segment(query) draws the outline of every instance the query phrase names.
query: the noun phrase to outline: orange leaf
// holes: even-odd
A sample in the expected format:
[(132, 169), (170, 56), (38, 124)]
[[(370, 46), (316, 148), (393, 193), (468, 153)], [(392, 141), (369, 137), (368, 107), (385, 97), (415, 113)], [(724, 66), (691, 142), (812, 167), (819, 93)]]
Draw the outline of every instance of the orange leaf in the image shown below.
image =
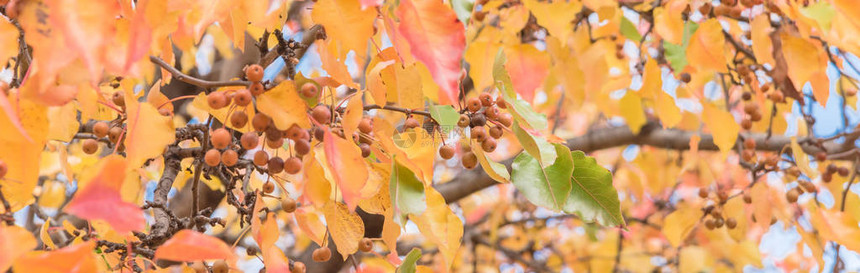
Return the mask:
[(37, 242), (32, 233), (19, 226), (8, 226), (0, 225), (0, 272), (6, 272), (16, 259), (33, 249), (37, 246)]
[(769, 36), (772, 29), (770, 25), (770, 20), (768, 15), (764, 14), (755, 17), (750, 23), (751, 35), (752, 41), (753, 39), (752, 48), (753, 52), (757, 60), (761, 63), (768, 63), (772, 65), (777, 64), (773, 57), (773, 43)]
[(700, 25), (689, 41), (689, 45), (687, 48), (687, 57), (690, 65), (696, 68), (699, 72), (714, 71), (723, 73), (727, 73), (726, 59), (724, 50), (725, 46), (725, 41), (719, 21), (715, 19), (709, 19)]
[(17, 43), (18, 32), (15, 26), (5, 18), (0, 18), (0, 42), (0, 52), (0, 63), (5, 64), (8, 59), (16, 55), (18, 50), (18, 41)]
[[(280, 236), (279, 228), (274, 214), (270, 212), (266, 218), (266, 222), (262, 224), (254, 238), (257, 242), (262, 254), (265, 266), (268, 272), (289, 272), (288, 260), (283, 253), (275, 244)], [(259, 218), (255, 217), (255, 221)]]
[[(10, 94), (8, 101), (15, 116), (9, 116), (0, 112), (0, 153), (0, 161), (4, 161), (8, 166), (8, 172), (4, 179), (0, 179), (4, 195), (11, 205), (11, 210), (15, 211), (27, 205), (33, 201), (33, 191), (37, 184), (39, 175), (41, 155), (46, 143), (48, 124), (46, 107), (40, 105), (30, 100), (21, 98)], [(16, 121), (20, 123), (25, 132), (30, 136), (29, 140), (22, 135), (21, 131), (17, 130), (15, 125)], [(5, 99), (1, 94), (0, 102)], [(3, 211), (2, 205), (0, 211)]]
[(185, 229), (177, 233), (156, 250), (155, 255), (155, 259), (162, 259), (174, 261), (182, 261), (189, 262), (212, 259), (222, 259), (231, 260), (235, 259), (235, 255), (229, 246), (220, 239), (191, 230)]
[(106, 46), (116, 30), (114, 21), (120, 10), (119, 2), (106, 2), (98, 0), (45, 0), (45, 4), (51, 9), (50, 20), (52, 25), (57, 27), (57, 31), (63, 35), (68, 46), (71, 50), (80, 55), (90, 74), (90, 82), (94, 85), (101, 79), (105, 58)]
[(545, 51), (541, 51), (529, 44), (519, 44), (519, 45), (508, 47), (504, 50), (507, 56), (507, 61), (505, 67), (509, 74), (515, 91), (522, 96), (525, 101), (532, 102), (536, 89), (541, 85), (546, 77), (549, 73), (549, 59)]
[(376, 9), (362, 9), (359, 2), (354, 0), (323, 0), (317, 2), (313, 7), (311, 14), (313, 20), (325, 27), (326, 34), (342, 45), (339, 56), (343, 59), (350, 50), (354, 50), (359, 58), (364, 58), (369, 38), (374, 34), (373, 25), (376, 18)]
[(143, 165), (146, 160), (160, 156), (167, 145), (172, 144), (175, 140), (175, 130), (173, 124), (172, 119), (161, 115), (152, 104), (146, 103), (139, 103), (130, 89), (126, 89), (125, 94), (126, 111), (128, 114), (128, 123), (125, 142), (129, 168), (137, 168)]
[(336, 183), (341, 191), (344, 200), (347, 204), (350, 210), (354, 210), (359, 201), (361, 190), (364, 186), (368, 177), (366, 164), (359, 148), (355, 145), (353, 141), (341, 138), (334, 135), (329, 128), (325, 128), (324, 148), (329, 169)]
[(119, 233), (135, 230), (139, 231), (144, 229), (145, 223), (142, 210), (136, 205), (123, 201), (120, 194), (121, 188), (126, 176), (128, 163), (125, 158), (117, 155), (112, 155), (102, 159), (96, 168), (99, 172), (90, 180), (82, 183), (86, 185), (78, 191), (66, 207), (66, 211), (84, 219), (91, 220), (100, 219), (106, 221)]
[(295, 218), (298, 225), (301, 230), (313, 241), (319, 245), (323, 245), (326, 228), (320, 219), (319, 216), (313, 207), (302, 207), (297, 209), (295, 213)]
[(94, 254), (95, 240), (82, 243), (73, 245), (53, 251), (40, 251), (32, 252), (14, 261), (13, 272), (29, 272), (84, 273), (97, 272), (97, 266)]
[(829, 96), (829, 82), (826, 75), (827, 57), (821, 47), (805, 39), (788, 35), (784, 33), (781, 37), (783, 54), (787, 63), (788, 75), (797, 90), (801, 90), (807, 81), (811, 81), (813, 94), (816, 100), (825, 107)]
[(458, 89), (458, 83), (461, 72), (460, 63), (465, 47), (465, 29), (452, 9), (442, 1), (432, 0), (406, 0), (401, 1), (396, 13), (400, 20), (399, 30), (411, 47), (412, 55), (427, 66), (436, 82), (440, 87), (439, 95), (440, 103), (449, 104), (457, 101)]

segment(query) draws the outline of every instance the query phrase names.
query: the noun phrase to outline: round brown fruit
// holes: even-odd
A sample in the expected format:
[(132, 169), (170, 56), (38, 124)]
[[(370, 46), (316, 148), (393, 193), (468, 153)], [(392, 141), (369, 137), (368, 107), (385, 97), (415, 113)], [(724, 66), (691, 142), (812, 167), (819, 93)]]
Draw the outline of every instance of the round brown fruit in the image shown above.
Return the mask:
[(701, 198), (707, 198), (709, 194), (708, 190), (706, 188), (702, 187), (703, 188), (699, 188), (698, 195)]
[(491, 95), (487, 93), (483, 93), (478, 96), (481, 103), (484, 107), (488, 107), (493, 105), (493, 100)]
[(485, 125), (486, 125), (486, 118), (483, 114), (477, 113), (478, 114), (473, 114), (471, 118), (470, 126), (475, 127), (481, 127)]
[(258, 146), (259, 142), (259, 139), (258, 135), (254, 132), (247, 132), (242, 135), (240, 139), (240, 143), (243, 149), (248, 150), (250, 150)]
[(294, 124), (291, 126), (285, 132), (284, 138), (285, 137), (295, 141), (301, 139), (303, 135), (303, 131), (305, 133), (307, 132), (298, 126), (298, 125)]
[(208, 165), (213, 167), (218, 165), (220, 163), (221, 159), (221, 154), (218, 150), (214, 149), (210, 149), (205, 153), (204, 158), (204, 162)]
[(371, 154), (372, 150), (369, 144), (364, 143), (360, 143), (359, 146), (361, 153), (362, 157), (369, 157)]
[(318, 87), (314, 84), (309, 82), (304, 84), (303, 84), (300, 91), (301, 95), (305, 98), (315, 98), (318, 96), (319, 92)]
[(215, 273), (228, 273), (229, 271), (229, 267), (227, 263), (223, 260), (217, 260), (212, 266), (212, 272)]
[(113, 103), (118, 106), (123, 107), (125, 107), (124, 94), (122, 91), (114, 92), (111, 98)]
[(467, 100), (467, 108), (470, 112), (474, 112), (473, 113), (478, 111), (482, 108), (482, 104), (480, 99), (476, 97), (473, 97)]
[(755, 149), (756, 145), (756, 143), (754, 139), (750, 138), (745, 138), (743, 144), (745, 149)]
[(503, 128), (499, 125), (495, 125), (497, 126), (492, 126), (488, 131), (489, 134), (491, 138), (497, 139), (501, 138), (503, 134)]
[(284, 139), (282, 138), (275, 139), (277, 140), (266, 139), (266, 144), (269, 148), (273, 149), (277, 149), (283, 147), (284, 141)]
[(499, 114), (498, 120), (500, 123), (506, 127), (510, 127), (512, 125), (513, 121), (513, 119), (511, 115), (507, 113), (505, 113), (500, 115)]
[(506, 109), (507, 107), (507, 106), (504, 100), (500, 97), (496, 99), (495, 103), (498, 108), (502, 109)]
[(229, 104), (229, 100), (226, 95), (222, 92), (213, 92), (207, 95), (207, 102), (209, 107), (213, 109), (220, 109), (227, 106)]
[(481, 144), (482, 149), (486, 152), (489, 153), (493, 152), (496, 149), (497, 145), (496, 140), (492, 138), (486, 138)]
[(117, 126), (118, 127), (113, 127), (109, 129), (108, 133), (108, 137), (110, 141), (110, 142), (117, 143), (119, 140), (120, 136), (123, 132), (123, 130), (121, 127)]
[(365, 134), (369, 134), (371, 133), (373, 128), (372, 124), (372, 120), (369, 118), (362, 118), (358, 125), (358, 128), (360, 132)]
[(264, 93), (265, 92), (265, 88), (262, 83), (258, 82), (254, 82), (248, 88), (251, 94), (256, 97)]
[(359, 242), (359, 250), (363, 252), (371, 252), (373, 249), (373, 243), (371, 239), (367, 238), (362, 238)]
[(449, 145), (442, 145), (439, 150), (439, 153), (440, 157), (446, 160), (450, 159), (454, 156), (455, 152), (453, 147)]
[(209, 273), (208, 269), (207, 269), (205, 264), (201, 262), (194, 262), (188, 267), (190, 268), (196, 273)]
[(85, 139), (82, 143), (82, 149), (84, 153), (89, 154), (94, 154), (98, 149), (98, 142), (94, 139)]
[(747, 130), (751, 129), (752, 125), (752, 120), (748, 117), (744, 117), (741, 122), (741, 127), (746, 130)]
[(752, 202), (752, 197), (750, 192), (749, 191), (745, 191), (743, 194), (743, 201), (747, 204), (751, 204)]
[(254, 155), (253, 161), (255, 165), (260, 166), (264, 166), (268, 163), (269, 159), (267, 152), (266, 152), (262, 150), (258, 150)]
[(258, 82), (262, 81), (264, 75), (264, 71), (263, 67), (257, 64), (253, 64), (245, 68), (245, 71), (246, 77), (249, 81), (254, 82)]
[(725, 222), (726, 227), (730, 229), (734, 229), (737, 225), (737, 220), (733, 218), (730, 217), (726, 219)]
[(461, 159), (463, 167), (467, 169), (471, 169), (475, 168), (478, 162), (476, 161), (478, 161), (477, 157), (473, 152), (469, 151), (464, 153)]
[(252, 126), (253, 127), (255, 131), (262, 132), (266, 131), (266, 130), (270, 125), (272, 121), (268, 116), (262, 113), (258, 113), (252, 118), (251, 122)]
[(294, 174), (298, 173), (301, 169), (302, 165), (302, 160), (297, 157), (290, 157), (285, 161), (284, 166), (284, 168), (286, 172), (290, 174)]
[(281, 206), (282, 210), (288, 213), (290, 213), (295, 212), (297, 208), (297, 204), (296, 200), (288, 196), (281, 201)]
[(101, 138), (105, 137), (107, 135), (110, 128), (107, 122), (99, 121), (94, 124), (92, 129), (93, 133), (96, 137)]
[(789, 203), (793, 203), (797, 201), (799, 196), (799, 194), (797, 190), (795, 189), (790, 189), (786, 194), (786, 198)]
[(237, 91), (236, 90), (235, 96), (234, 94), (233, 100), (236, 105), (244, 107), (245, 106), (249, 105), (252, 101), (252, 94), (249, 90), (245, 89), (241, 89)]
[(234, 166), (238, 161), (238, 153), (232, 149), (228, 149), (223, 152), (221, 156), (221, 160), (224, 165), (228, 167)]
[(709, 218), (704, 221), (704, 223), (705, 227), (710, 230), (713, 230), (715, 227), (715, 221), (713, 219)]
[(465, 114), (461, 114), (457, 124), (459, 127), (464, 128), (469, 126), (471, 122), (469, 116)]
[(273, 192), (275, 188), (274, 184), (272, 182), (268, 181), (264, 183), (262, 188), (263, 192), (269, 194)]
[(487, 135), (486, 130), (484, 127), (474, 127), (470, 129), (470, 134), (472, 138), (477, 140), (478, 142), (482, 142), (487, 139)]
[(302, 262), (298, 262), (298, 261), (293, 263), (293, 266), (291, 270), (292, 273), (306, 273), (306, 265)]
[(231, 125), (235, 128), (240, 128), (244, 127), (247, 123), (248, 122), (248, 118), (247, 114), (243, 111), (237, 111), (232, 114), (231, 115), (230, 119)]
[(327, 124), (331, 122), (331, 115), (332, 115), (331, 111), (329, 107), (325, 105), (317, 105), (317, 106), (313, 108), (311, 115), (318, 123), (323, 124)]
[(324, 248), (319, 248), (313, 251), (312, 257), (314, 261), (319, 262), (323, 262), (328, 261), (331, 257), (331, 250), (327, 248), (323, 247)]
[(420, 126), (419, 122), (415, 118), (411, 117), (409, 117), (405, 120), (404, 124), (404, 128), (407, 129), (412, 129)]
[(680, 74), (680, 80), (685, 83), (690, 83), (692, 79), (691, 80), (691, 75), (688, 73), (685, 72)]
[(817, 161), (825, 161), (827, 158), (827, 153), (825, 152), (819, 152), (815, 154), (815, 157)]
[(497, 107), (491, 106), (486, 108), (485, 109), (484, 114), (488, 120), (497, 120), (501, 112), (500, 111)]
[(232, 137), (229, 131), (223, 128), (218, 128), (211, 133), (210, 137), (210, 141), (213, 146), (217, 149), (223, 149), (227, 147), (230, 143), (232, 141)]
[(299, 139), (294, 141), (294, 149), (297, 155), (302, 156), (310, 152), (311, 147), (309, 141), (303, 139)]
[(283, 159), (279, 157), (273, 157), (269, 159), (267, 169), (269, 174), (276, 174), (282, 172), (284, 169), (284, 164), (285, 164)]

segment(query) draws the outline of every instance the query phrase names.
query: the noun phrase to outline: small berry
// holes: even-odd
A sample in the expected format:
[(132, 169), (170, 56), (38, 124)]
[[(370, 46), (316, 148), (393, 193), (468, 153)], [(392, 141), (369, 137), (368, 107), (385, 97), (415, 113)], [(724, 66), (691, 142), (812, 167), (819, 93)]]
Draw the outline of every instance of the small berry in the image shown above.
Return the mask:
[(506, 109), (507, 107), (507, 105), (505, 101), (500, 97), (498, 98), (497, 98), (495, 102), (497, 107), (501, 109)]
[(744, 117), (741, 122), (741, 127), (746, 130), (747, 130), (751, 129), (752, 125), (752, 120), (748, 117)]
[(822, 151), (815, 154), (815, 157), (817, 161), (825, 161), (827, 158), (827, 153)]
[(703, 188), (699, 188), (698, 195), (701, 198), (707, 198), (709, 194), (708, 190), (706, 188), (702, 187)]
[(96, 122), (93, 126), (92, 130), (94, 135), (99, 138), (103, 138), (104, 137), (108, 134), (109, 126), (107, 122), (99, 121), (101, 122)]
[(287, 173), (291, 174), (295, 174), (301, 171), (302, 163), (301, 159), (297, 158), (299, 157), (288, 157), (284, 164), (284, 168)]
[(108, 132), (108, 137), (111, 142), (116, 143), (119, 141), (120, 136), (123, 132), (123, 128), (122, 128), (118, 126), (116, 127), (112, 127)]
[(304, 84), (303, 84), (300, 91), (302, 96), (306, 98), (315, 98), (318, 96), (319, 92), (318, 87), (314, 84), (309, 82)]
[(503, 128), (499, 125), (495, 125), (497, 126), (492, 126), (488, 131), (489, 134), (491, 138), (497, 139), (501, 138), (503, 134)]
[(476, 97), (471, 97), (473, 98), (468, 99), (466, 104), (469, 111), (474, 113), (481, 109), (482, 105), (481, 101), (480, 99)]
[(302, 262), (297, 261), (293, 263), (293, 267), (291, 268), (291, 272), (294, 273), (306, 273), (306, 265)]
[(215, 273), (228, 273), (229, 271), (229, 267), (227, 264), (224, 260), (217, 260), (212, 266), (212, 272)]
[(751, 204), (752, 202), (752, 197), (750, 192), (749, 191), (745, 191), (743, 194), (743, 201), (748, 204)]
[(723, 218), (716, 218), (714, 221), (715, 227), (717, 228), (721, 228), (724, 224), (725, 222)]
[(301, 128), (296, 124), (291, 125), (285, 132), (284, 137), (295, 141), (301, 139), (304, 133), (306, 134), (307, 132)]
[(726, 227), (730, 229), (734, 229), (737, 225), (737, 220), (733, 218), (730, 217), (726, 219), (725, 222)]
[(269, 148), (273, 149), (277, 149), (283, 147), (284, 141), (284, 139), (283, 138), (279, 138), (275, 140), (272, 140), (267, 138), (266, 140), (266, 144)]
[(269, 194), (273, 192), (275, 188), (274, 184), (272, 182), (268, 181), (263, 184), (263, 189), (262, 187), (263, 192)]
[(477, 113), (479, 114), (473, 114), (471, 118), (471, 121), (470, 126), (474, 127), (478, 127), (486, 125), (486, 118), (483, 114)]
[(302, 156), (310, 152), (311, 147), (309, 141), (303, 139), (299, 139), (294, 141), (294, 149), (297, 155)]
[(294, 212), (297, 208), (297, 204), (296, 200), (288, 196), (281, 201), (281, 206), (282, 210), (288, 213), (290, 213)]
[(318, 123), (323, 124), (327, 124), (331, 122), (331, 111), (329, 107), (325, 105), (319, 105), (315, 107), (314, 107), (311, 114), (315, 121), (316, 120)]
[(500, 111), (497, 107), (491, 106), (486, 108), (485, 107), (484, 115), (490, 120), (497, 120), (498, 116), (502, 113)]
[(98, 149), (98, 142), (94, 139), (85, 139), (82, 143), (82, 149), (84, 153), (89, 154), (94, 154)]
[(253, 94), (248, 90), (246, 89), (241, 89), (237, 91), (236, 90), (235, 96), (234, 94), (233, 100), (236, 105), (241, 106), (243, 107), (249, 105), (252, 101)]
[(799, 194), (797, 190), (795, 189), (790, 189), (786, 194), (786, 198), (789, 203), (794, 203), (798, 200)]
[(784, 98), (782, 91), (778, 90), (773, 90), (775, 91), (771, 92), (769, 96), (772, 101), (776, 103), (783, 102)]
[(231, 149), (226, 149), (221, 155), (221, 160), (224, 165), (228, 167), (234, 166), (238, 161), (238, 153), (235, 151)]
[(743, 144), (745, 149), (755, 149), (756, 145), (756, 143), (754, 139), (750, 138), (745, 138)]
[(709, 218), (704, 221), (704, 224), (707, 229), (712, 230), (715, 228), (715, 222), (714, 220)]
[(414, 118), (410, 116), (410, 117), (407, 118), (404, 123), (404, 128), (407, 129), (411, 129), (416, 128), (420, 126), (419, 122)]
[(257, 96), (261, 95), (265, 92), (265, 88), (262, 83), (258, 82), (254, 82), (249, 86), (249, 90), (252, 95), (256, 97)]
[(367, 238), (362, 238), (359, 242), (359, 250), (363, 252), (371, 252), (373, 248), (373, 243), (371, 239)]
[(237, 111), (232, 114), (231, 115), (230, 119), (231, 125), (235, 128), (240, 128), (244, 127), (247, 123), (248, 122), (248, 118), (247, 114), (243, 111)]
[(327, 261), (331, 258), (332, 254), (330, 249), (323, 247), (324, 248), (319, 248), (313, 251), (312, 257), (314, 261), (319, 262), (323, 262)]
[(497, 145), (496, 140), (492, 138), (486, 138), (481, 144), (482, 149), (486, 152), (489, 153), (493, 152), (496, 149)]
[(267, 152), (266, 152), (262, 150), (258, 150), (254, 155), (253, 161), (255, 165), (260, 166), (264, 166), (268, 163), (269, 159)]
[(248, 150), (250, 150), (258, 146), (259, 142), (259, 139), (258, 135), (254, 132), (247, 132), (242, 135), (240, 139), (240, 143), (243, 149)]
[(691, 80), (691, 75), (688, 73), (685, 72), (680, 74), (680, 80), (685, 83), (690, 83), (692, 79)]
[(218, 165), (220, 163), (221, 159), (221, 154), (218, 150), (214, 149), (210, 149), (205, 153), (204, 158), (204, 162), (208, 165), (213, 167)]
[(442, 145), (439, 150), (439, 153), (440, 157), (446, 160), (450, 159), (454, 156), (455, 152), (453, 147), (449, 145)]
[(252, 64), (245, 69), (246, 78), (250, 81), (253, 82), (258, 82), (262, 81), (264, 75), (264, 71), (263, 67), (257, 64)]
[(229, 100), (226, 95), (222, 92), (213, 92), (207, 95), (207, 102), (209, 107), (213, 109), (220, 109), (229, 105)]
[(464, 153), (461, 159), (463, 167), (467, 169), (471, 169), (475, 168), (478, 162), (477, 156), (472, 152), (470, 151)]
[(513, 121), (513, 119), (511, 115), (507, 113), (503, 113), (505, 114), (498, 115), (500, 116), (497, 118), (500, 123), (506, 127), (510, 127), (512, 125)]
[(369, 134), (371, 133), (373, 128), (372, 125), (372, 120), (369, 118), (364, 118), (359, 122), (358, 127), (359, 131), (365, 134)]
[(461, 114), (457, 124), (458, 124), (459, 127), (464, 128), (469, 126), (471, 121), (469, 116), (465, 114)]
[(487, 139), (487, 135), (486, 131), (484, 127), (474, 127), (470, 129), (470, 132), (471, 138), (476, 139), (478, 142), (482, 142)]
[(284, 169), (284, 160), (279, 157), (274, 157), (270, 158), (267, 164), (268, 172), (270, 174), (276, 174), (282, 172)]
[(325, 132), (325, 130), (319, 127), (315, 127), (311, 130), (313, 130), (313, 134), (316, 139), (321, 142), (324, 140)]
[(284, 135), (284, 133), (273, 126), (269, 126), (265, 131), (265, 135), (268, 140), (273, 141), (283, 139)]
[(748, 101), (752, 99), (752, 94), (749, 92), (743, 92), (742, 94), (742, 98), (744, 101)]
[(487, 93), (483, 93), (478, 96), (481, 103), (484, 107), (488, 107), (493, 105), (493, 100), (491, 95)]
[(112, 98), (111, 97), (113, 103), (118, 106), (121, 107), (125, 107), (124, 94), (122, 91), (118, 91), (118, 92), (113, 93)]
[(848, 168), (844, 167), (839, 167), (837, 172), (838, 172), (839, 175), (844, 177), (849, 175), (850, 172)]
[(360, 143), (359, 146), (361, 153), (362, 157), (366, 157), (365, 158), (371, 155), (372, 150), (369, 144), (364, 143)]
[(210, 141), (213, 146), (217, 149), (223, 149), (227, 147), (232, 141), (232, 137), (229, 131), (223, 128), (219, 128), (215, 130), (210, 134)]
[(728, 199), (728, 193), (725, 191), (722, 191), (718, 192), (718, 198), (721, 204), (724, 204)]
[(207, 269), (205, 264), (201, 262), (194, 262), (188, 267), (190, 268), (196, 273), (209, 273), (208, 269)]
[(266, 130), (270, 125), (272, 121), (268, 116), (262, 113), (258, 113), (252, 118), (251, 122), (252, 126), (253, 127), (255, 131), (261, 132), (266, 131)]
[(260, 250), (256, 247), (254, 246), (250, 246), (246, 248), (246, 254), (249, 256), (256, 256), (259, 251)]

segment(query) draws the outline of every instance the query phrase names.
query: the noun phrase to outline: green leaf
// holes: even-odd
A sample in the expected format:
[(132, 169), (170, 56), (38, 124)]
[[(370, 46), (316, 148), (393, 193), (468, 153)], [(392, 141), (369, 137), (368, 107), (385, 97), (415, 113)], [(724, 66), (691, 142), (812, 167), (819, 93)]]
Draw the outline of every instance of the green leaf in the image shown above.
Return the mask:
[(393, 160), (389, 186), (390, 193), (390, 197), (396, 218), (398, 224), (403, 224), (405, 217), (409, 214), (421, 214), (426, 210), (425, 193), (423, 184), (412, 171), (395, 160)]
[(447, 133), (454, 129), (457, 125), (460, 115), (451, 105), (432, 105), (429, 110), (431, 117), (437, 121), (442, 129), (443, 132)]
[(484, 171), (493, 179), (498, 182), (505, 183), (510, 181), (510, 175), (507, 169), (503, 164), (493, 161), (489, 159), (481, 148), (476, 148), (472, 150), (477, 157)]
[[(550, 166), (557, 158), (556, 148), (542, 137), (536, 136), (528, 132), (523, 128), (521, 127), (521, 123), (515, 121), (512, 127), (513, 132), (527, 153), (539, 160), (542, 166)], [(565, 150), (564, 153), (568, 153), (569, 150)]]
[(469, 22), (469, 18), (471, 17), (472, 11), (474, 4), (474, 0), (453, 0), (449, 2), (458, 18), (462, 22)]
[(686, 49), (689, 44), (689, 40), (692, 35), (696, 30), (699, 25), (689, 21), (684, 26), (683, 40), (683, 44), (679, 45), (667, 42), (663, 43), (666, 58), (669, 62), (673, 70), (678, 71), (682, 71), (684, 67), (688, 64), (686, 56)]
[(420, 258), (422, 254), (419, 248), (413, 248), (406, 256), (401, 265), (397, 268), (396, 273), (415, 273), (417, 269), (417, 262)]
[(510, 111), (515, 120), (521, 122), (531, 129), (542, 130), (547, 128), (547, 123), (546, 116), (534, 111), (527, 101), (518, 99), (517, 95), (513, 89), (513, 85), (510, 77), (504, 66), (506, 62), (506, 58), (502, 49), (500, 49), (495, 58), (493, 70), (493, 75), (496, 87), (501, 93), (506, 103), (510, 105)]
[(572, 187), (570, 178), (574, 169), (574, 163), (568, 148), (559, 144), (553, 144), (556, 151), (559, 156), (552, 165), (542, 166), (538, 160), (527, 153), (521, 153), (515, 159), (512, 165), (512, 182), (517, 189), (530, 201), (535, 204), (555, 210), (562, 210), (569, 199), (571, 193)]
[(641, 41), (642, 37), (639, 33), (634, 24), (625, 17), (622, 16), (622, 19), (620, 29), (621, 34), (629, 39), (636, 41)]
[(587, 156), (581, 151), (572, 151), (571, 156), (573, 160), (574, 167), (570, 181), (573, 187), (568, 199), (564, 207), (564, 211), (568, 213), (575, 213), (581, 217), (584, 221), (595, 221), (604, 226), (619, 226), (624, 227), (625, 223), (622, 217), (620, 209), (620, 203), (616, 189), (612, 186), (612, 175), (608, 170), (597, 164), (594, 158)]

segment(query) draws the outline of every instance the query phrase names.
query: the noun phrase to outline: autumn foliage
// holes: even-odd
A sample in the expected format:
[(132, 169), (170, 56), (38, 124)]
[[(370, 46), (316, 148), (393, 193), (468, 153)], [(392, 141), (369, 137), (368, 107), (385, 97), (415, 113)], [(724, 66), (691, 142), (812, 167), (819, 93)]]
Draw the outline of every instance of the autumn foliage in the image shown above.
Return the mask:
[(857, 96), (860, 61), (860, 5), (850, 0), (515, 0), (0, 0), (0, 272), (539, 272), (740, 272), (754, 268), (769, 271), (855, 271), (860, 247), (860, 199), (855, 186), (860, 160)]

